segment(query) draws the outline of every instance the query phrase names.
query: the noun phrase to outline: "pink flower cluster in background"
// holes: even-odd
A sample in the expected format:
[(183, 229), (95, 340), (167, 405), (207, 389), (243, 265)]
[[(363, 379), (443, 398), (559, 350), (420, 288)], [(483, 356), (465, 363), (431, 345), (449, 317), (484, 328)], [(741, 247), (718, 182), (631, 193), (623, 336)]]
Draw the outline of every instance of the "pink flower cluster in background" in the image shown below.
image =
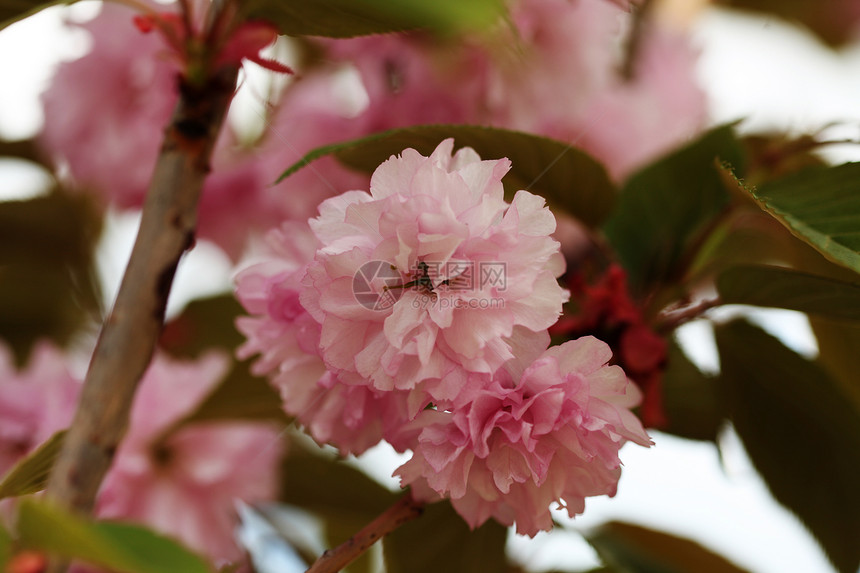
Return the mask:
[(630, 25), (629, 3), (600, 0), (518, 0), (510, 2), (512, 29), (502, 25), (491, 38), (451, 44), (417, 34), (375, 36), (326, 42), (331, 56), (358, 69), (370, 102), (360, 117), (374, 131), (424, 123), (466, 123), (492, 125), (551, 136), (585, 150), (603, 162), (616, 180), (623, 180), (635, 170), (700, 132), (706, 123), (706, 100), (694, 77), (695, 53), (686, 34), (649, 19), (643, 25), (640, 44), (633, 55), (631, 78), (623, 77), (621, 48), (624, 27)]
[[(705, 123), (705, 97), (693, 78), (695, 54), (686, 35), (648, 20), (628, 78), (621, 76), (620, 46), (631, 19), (629, 2), (598, 0), (513, 0), (510, 5), (513, 27), (502, 24), (487, 37), (448, 42), (418, 34), (393, 34), (321, 42), (322, 62), (303, 70), (272, 105), (271, 120), (259, 142), (241, 145), (227, 128), (219, 140), (200, 205), (199, 236), (213, 241), (235, 259), (243, 252), (249, 235), (288, 219), (300, 221), (315, 215), (319, 202), (348, 188), (366, 187), (366, 179), (326, 158), (276, 186), (271, 186), (281, 172), (315, 147), (402, 126), (436, 123), (467, 123), (511, 128), (554, 137), (586, 150), (605, 163), (612, 176), (620, 181), (640, 166), (700, 131)], [(134, 29), (131, 10), (108, 4), (97, 18), (81, 26), (93, 36), (93, 51), (80, 59), (62, 64), (43, 98), (46, 121), (41, 143), (73, 185), (94, 191), (119, 208), (140, 207), (152, 173), (164, 127), (175, 104), (177, 79), (181, 66), (174, 48), (158, 34), (143, 34)], [(271, 38), (271, 30), (259, 26), (245, 30), (232, 57), (256, 51)], [(340, 80), (351, 69), (359, 79), (349, 86)]]
[[(235, 499), (253, 502), (273, 499), (277, 492), (277, 467), (283, 452), (277, 430), (269, 425), (243, 422), (191, 424), (168, 434), (170, 427), (190, 413), (223, 378), (228, 364), (227, 356), (211, 354), (191, 363), (158, 356), (145, 375), (135, 399), (128, 432), (98, 494), (96, 512), (99, 517), (134, 521), (148, 525), (176, 538), (220, 564), (239, 562), (243, 556), (232, 535), (238, 522), (234, 507)], [(26, 368), (17, 371), (6, 348), (0, 347), (0, 476), (51, 436), (71, 423), (81, 383), (68, 373), (65, 356), (46, 343), (36, 347)]]
[(556, 222), (542, 199), (522, 190), (506, 203), (501, 179), (510, 167), (509, 160), (482, 160), (470, 147), (454, 151), (454, 140), (445, 140), (427, 158), (411, 148), (383, 163), (373, 174), (369, 192), (352, 190), (323, 202), (309, 230), (290, 223), (270, 233), (271, 257), (246, 269), (237, 277), (237, 296), (252, 316), (238, 319), (238, 327), (249, 339), (239, 350), (240, 358), (260, 354), (254, 369), (268, 376), (281, 391), (286, 412), (293, 413), (317, 441), (334, 445), (344, 453), (360, 453), (384, 438), (400, 451), (412, 450), (414, 458), (398, 470), (404, 486), (411, 485), (418, 499), (451, 498), (457, 511), (474, 527), (493, 517), (531, 536), (551, 526), (549, 504), (554, 501), (580, 513), (586, 495), (614, 494), (619, 474), (618, 450), (627, 439), (648, 446), (649, 439), (631, 409), (641, 397), (618, 366), (606, 366), (612, 354), (605, 344), (589, 337), (548, 349), (548, 327), (555, 323), (569, 294), (555, 280), (565, 270), (558, 243), (550, 237)]
[(142, 379), (132, 409), (129, 429), (118, 450), (112, 466), (103, 483), (97, 500), (96, 515), (101, 518), (124, 519), (140, 522), (181, 540), (191, 548), (208, 556), (220, 565), (239, 562), (243, 554), (232, 535), (238, 522), (234, 504), (237, 499), (250, 503), (274, 499), (277, 493), (277, 468), (283, 452), (277, 429), (267, 424), (240, 422), (226, 422), (193, 424), (167, 434), (172, 425), (193, 411), (224, 377), (229, 363), (226, 356), (210, 353), (193, 362), (173, 360), (163, 356), (157, 356)]
[(23, 456), (27, 455), (56, 432), (66, 427), (71, 423), (81, 385), (68, 371), (62, 353), (49, 343), (41, 343), (34, 348), (26, 366), (20, 370), (16, 367), (12, 353), (0, 342), (0, 477), (10, 470)]
[[(71, 184), (98, 193), (109, 203), (120, 208), (134, 208), (142, 205), (153, 171), (165, 128), (178, 99), (178, 77), (180, 66), (171, 50), (160, 35), (140, 33), (132, 24), (133, 12), (122, 6), (105, 3), (99, 16), (80, 26), (91, 34), (93, 41), (92, 51), (80, 59), (60, 65), (49, 89), (42, 95), (46, 120), (40, 141), (62, 172), (67, 171)], [(235, 259), (241, 254), (251, 230), (271, 227), (289, 213), (270, 186), (277, 174), (261, 166), (259, 157), (253, 150), (243, 149), (230, 129), (224, 128), (215, 149), (211, 174), (206, 180), (201, 198), (198, 231), (200, 237), (213, 241)]]

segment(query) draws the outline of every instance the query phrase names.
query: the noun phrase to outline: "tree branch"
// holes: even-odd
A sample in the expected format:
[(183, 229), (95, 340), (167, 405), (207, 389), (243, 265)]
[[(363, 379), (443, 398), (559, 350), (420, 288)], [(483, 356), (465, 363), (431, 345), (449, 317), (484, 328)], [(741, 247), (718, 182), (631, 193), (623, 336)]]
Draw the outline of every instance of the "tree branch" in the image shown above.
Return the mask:
[(334, 549), (325, 551), (305, 573), (335, 573), (341, 570), (361, 555), (378, 540), (390, 533), (405, 523), (423, 514), (423, 504), (415, 501), (409, 492), (392, 506), (363, 528), (351, 538)]
[(132, 402), (139, 381), (148, 366), (163, 325), (164, 313), (175, 271), (182, 254), (193, 246), (200, 191), (209, 166), (212, 150), (234, 91), (238, 69), (223, 69), (204, 86), (189, 86), (181, 80), (179, 102), (167, 128), (145, 203), (139, 231), (113, 310), (103, 325), (89, 368), (77, 411), (58, 459), (49, 477), (48, 494), (61, 506), (87, 513), (92, 511), (98, 490), (127, 427)]

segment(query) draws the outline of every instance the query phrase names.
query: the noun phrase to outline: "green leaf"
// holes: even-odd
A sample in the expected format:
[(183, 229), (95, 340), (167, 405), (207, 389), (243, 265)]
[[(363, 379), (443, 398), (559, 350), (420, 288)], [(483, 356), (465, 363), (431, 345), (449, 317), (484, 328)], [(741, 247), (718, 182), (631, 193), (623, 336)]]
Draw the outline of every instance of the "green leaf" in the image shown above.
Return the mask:
[(810, 322), (818, 343), (819, 351), (817, 362), (823, 366), (840, 386), (841, 390), (852, 402), (856, 412), (860, 413), (860, 363), (860, 325), (840, 323), (811, 317)]
[(860, 546), (857, 542), (857, 533), (860, 529), (860, 487), (860, 416), (827, 373), (818, 365), (799, 356), (767, 333), (741, 320), (717, 327), (716, 334), (722, 370), (721, 383), (734, 425), (753, 463), (777, 500), (796, 514), (818, 540), (833, 564), (842, 573), (855, 573), (860, 565)]
[(408, 148), (412, 148), (427, 156), (446, 138), (453, 137), (457, 148), (470, 146), (484, 159), (509, 158), (513, 165), (503, 181), (509, 199), (517, 190), (524, 189), (543, 196), (553, 206), (564, 210), (589, 225), (598, 225), (611, 213), (616, 195), (616, 190), (602, 165), (585, 153), (562, 142), (531, 134), (496, 128), (465, 125), (428, 125), (396, 129), (352, 141), (322, 147), (312, 151), (282, 174), (283, 179), (318, 158), (333, 155), (345, 165), (370, 174), (384, 161)]
[(726, 559), (690, 540), (628, 523), (616, 522), (609, 522), (587, 536), (588, 541), (592, 544), (602, 559), (614, 570), (641, 573), (668, 573), (691, 572), (726, 573), (741, 573), (745, 571)]
[(101, 229), (101, 215), (88, 198), (55, 192), (49, 195), (25, 201), (0, 202), (0, 335), (14, 350), (20, 362), (24, 362), (34, 342), (46, 336), (63, 346), (84, 324), (99, 314), (100, 296), (95, 275), (93, 250)]
[(38, 0), (0, 0), (0, 31), (14, 23), (49, 7), (62, 4), (71, 4), (78, 0), (58, 0), (49, 2), (45, 2)]
[[(391, 492), (359, 470), (338, 460), (308, 452), (295, 443), (282, 466), (282, 501), (310, 512), (323, 520), (328, 540), (332, 548), (343, 543), (396, 502), (400, 495)], [(370, 571), (369, 555), (365, 554), (350, 566), (350, 571)]]
[(0, 571), (6, 571), (6, 567), (13, 554), (12, 543), (12, 538), (3, 526), (0, 524)]
[(201, 354), (215, 347), (233, 350), (246, 340), (235, 327), (236, 318), (246, 313), (234, 295), (230, 293), (191, 301), (180, 314), (165, 325), (159, 344), (163, 348), (173, 356), (185, 358), (196, 358)]
[(114, 522), (96, 522), (75, 516), (40, 500), (26, 499), (21, 502), (18, 518), (18, 531), (21, 543), (27, 547), (40, 550), (67, 559), (80, 560), (121, 573), (210, 573), (214, 570), (204, 559), (172, 540), (139, 526)]
[(633, 289), (640, 294), (661, 283), (674, 281), (680, 278), (695, 255), (696, 248), (705, 236), (708, 230), (729, 205), (730, 199), (718, 167), (719, 162), (727, 163), (739, 170), (743, 169), (744, 157), (730, 125), (713, 129), (697, 141), (633, 175), (622, 189), (617, 207), (604, 228), (610, 242), (627, 272)]
[(761, 207), (788, 228), (790, 232), (816, 249), (829, 260), (860, 273), (860, 171), (860, 163), (850, 163), (830, 168), (812, 168), (764, 185), (758, 189), (748, 190)]
[(41, 491), (46, 487), (50, 472), (61, 450), (66, 431), (62, 430), (58, 432), (20, 461), (5, 475), (0, 483), (0, 499), (34, 493)]
[(276, 24), (282, 34), (297, 36), (307, 35), (340, 38), (421, 28), (441, 33), (447, 33), (484, 28), (498, 22), (504, 13), (504, 2), (500, 0), (436, 0), (429, 2), (421, 0), (315, 0), (311, 2), (300, 0), (243, 0), (244, 7), (251, 17), (263, 18)]
[(672, 342), (668, 347), (667, 368), (663, 374), (662, 385), (663, 403), (668, 423), (662, 430), (685, 438), (715, 442), (725, 417), (724, 409), (719, 399), (714, 379), (704, 374), (687, 357), (677, 343)]
[(281, 501), (301, 508), (319, 516), (329, 523), (345, 522), (340, 527), (347, 536), (333, 541), (338, 543), (345, 540), (397, 501), (399, 495), (391, 492), (359, 470), (339, 460), (309, 452), (294, 444), (282, 467), (283, 480)]
[(850, 283), (784, 268), (764, 266), (738, 266), (727, 270), (718, 277), (717, 284), (721, 299), (724, 303), (744, 304), (767, 307), (783, 308), (843, 320), (860, 320), (860, 276), (857, 283)]
[[(860, 355), (857, 351), (860, 346), (860, 324), (843, 320), (835, 320), (822, 316), (810, 315), (809, 320), (818, 343), (819, 355), (816, 362), (823, 366), (839, 385), (841, 390), (852, 402), (856, 411), (860, 413), (860, 378), (857, 374), (860, 370)], [(857, 281), (857, 273), (831, 262), (806, 243), (791, 235), (784, 227), (779, 226), (789, 239), (786, 250), (792, 254), (792, 264), (800, 270), (816, 275), (848, 283)]]
[(400, 527), (383, 540), (383, 546), (387, 573), (394, 573), (472, 573), (476, 571), (505, 571), (507, 563), (505, 553), (507, 528), (491, 519), (475, 530), (470, 530), (467, 524), (454, 510), (447, 500), (427, 506), (421, 517)]
[(243, 419), (250, 420), (272, 420), (286, 422), (290, 420), (281, 408), (281, 399), (278, 393), (265, 378), (254, 376), (250, 371), (250, 361), (235, 362), (230, 372), (217, 388), (191, 413), (177, 424), (174, 428), (194, 422)]

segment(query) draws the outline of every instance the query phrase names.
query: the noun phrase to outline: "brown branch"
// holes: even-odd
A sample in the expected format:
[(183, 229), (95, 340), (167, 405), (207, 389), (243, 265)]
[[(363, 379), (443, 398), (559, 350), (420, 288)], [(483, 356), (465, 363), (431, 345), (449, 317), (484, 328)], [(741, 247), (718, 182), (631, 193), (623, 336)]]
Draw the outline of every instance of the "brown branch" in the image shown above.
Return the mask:
[(200, 191), (209, 166), (213, 147), (234, 91), (238, 69), (223, 69), (204, 86), (194, 87), (181, 82), (180, 100), (168, 126), (144, 207), (139, 232), (113, 309), (103, 326), (92, 358), (75, 417), (69, 430), (61, 453), (51, 473), (48, 484), (48, 494), (61, 506), (87, 513), (91, 512), (101, 483), (127, 427), (132, 401), (139, 381), (148, 366), (163, 325), (164, 313), (175, 270), (183, 253), (193, 245)]
[(630, 30), (626, 39), (623, 56), (619, 73), (624, 82), (630, 82), (634, 80), (636, 75), (636, 67), (642, 44), (647, 31), (648, 19), (654, 4), (654, 0), (643, 0), (639, 6), (633, 6), (633, 12), (630, 22)]
[(325, 551), (305, 573), (336, 573), (348, 565), (362, 554), (377, 541), (407, 522), (423, 514), (423, 504), (414, 501), (411, 494), (407, 494), (348, 540), (334, 549)]

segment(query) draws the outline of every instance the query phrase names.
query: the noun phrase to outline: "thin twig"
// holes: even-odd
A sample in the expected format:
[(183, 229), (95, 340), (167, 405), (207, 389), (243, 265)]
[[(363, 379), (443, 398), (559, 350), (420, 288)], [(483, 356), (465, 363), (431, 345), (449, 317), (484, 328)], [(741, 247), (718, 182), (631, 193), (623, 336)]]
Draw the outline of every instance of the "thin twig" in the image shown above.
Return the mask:
[(92, 512), (98, 490), (127, 427), (131, 405), (139, 381), (148, 366), (163, 325), (164, 313), (174, 274), (182, 254), (193, 245), (200, 191), (209, 167), (212, 150), (234, 91), (238, 70), (234, 67), (220, 71), (206, 85), (195, 88), (181, 83), (179, 102), (168, 126), (144, 207), (139, 232), (112, 312), (103, 325), (81, 395), (78, 409), (48, 483), (48, 494), (61, 506), (86, 513)]
[(696, 303), (681, 308), (663, 312), (659, 318), (656, 327), (657, 332), (667, 334), (672, 332), (684, 324), (700, 317), (707, 311), (725, 303), (717, 296), (716, 298), (700, 300)]
[(638, 59), (648, 23), (648, 19), (654, 4), (654, 0), (645, 0), (639, 5), (633, 7), (633, 12), (631, 20), (631, 27), (624, 48), (624, 54), (620, 70), (620, 76), (626, 83), (635, 80), (636, 68)]
[(335, 573), (341, 570), (361, 555), (378, 540), (390, 533), (405, 523), (421, 515), (423, 511), (423, 504), (414, 501), (411, 494), (407, 494), (348, 540), (334, 549), (325, 551), (305, 573)]

